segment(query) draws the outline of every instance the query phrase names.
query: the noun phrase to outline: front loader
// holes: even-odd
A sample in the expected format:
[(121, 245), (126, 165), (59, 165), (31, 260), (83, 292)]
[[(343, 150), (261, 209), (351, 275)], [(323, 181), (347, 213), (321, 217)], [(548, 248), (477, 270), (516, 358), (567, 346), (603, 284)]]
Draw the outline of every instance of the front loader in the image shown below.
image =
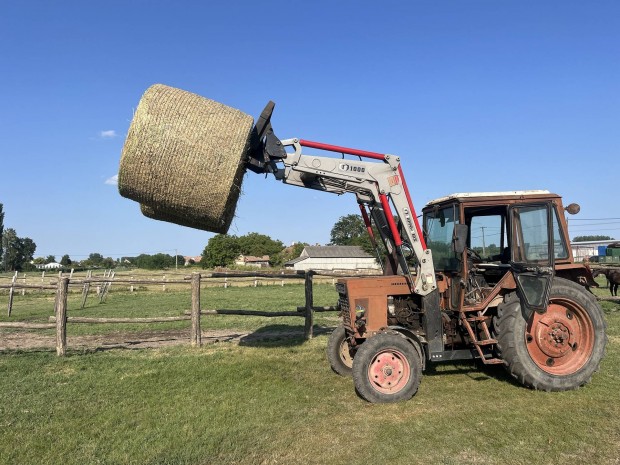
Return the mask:
[[(339, 195), (353, 193), (384, 271), (382, 276), (338, 279), (337, 285), (341, 323), (328, 339), (327, 359), (335, 373), (353, 377), (357, 393), (369, 402), (392, 402), (410, 399), (417, 391), (424, 369), (431, 363), (473, 359), (482, 364), (502, 364), (523, 386), (552, 391), (574, 389), (588, 382), (598, 368), (607, 344), (602, 310), (587, 287), (596, 285), (587, 266), (573, 263), (564, 212), (577, 213), (576, 203), (564, 208), (560, 197), (547, 191), (522, 191), (455, 194), (432, 201), (423, 210), (423, 222), (419, 221), (398, 156), (347, 148), (295, 138), (278, 139), (270, 122), (275, 105), (270, 101), (256, 122), (242, 112), (176, 89), (158, 85), (149, 88), (139, 106), (124, 147), (119, 174), (120, 194), (140, 202), (145, 216), (217, 232), (226, 232), (232, 218), (243, 172), (263, 174), (290, 185)], [(307, 150), (320, 151), (323, 155), (308, 154)], [(184, 112), (180, 101), (191, 107)], [(219, 187), (224, 196), (213, 195)], [(214, 215), (215, 205), (223, 211)], [(192, 185), (188, 177), (200, 182)]]
[[(602, 310), (587, 286), (596, 286), (588, 266), (573, 263), (565, 213), (578, 213), (578, 204), (564, 208), (560, 197), (545, 190), (455, 194), (430, 202), (423, 210), (423, 226), (419, 222), (398, 157), (298, 139), (277, 139), (269, 122), (274, 106), (270, 102), (256, 125), (259, 142), (246, 161), (250, 171), (269, 174), (286, 184), (337, 194), (354, 193), (373, 243), (383, 245), (383, 276), (340, 279), (336, 285), (342, 322), (328, 340), (328, 359), (333, 370), (340, 375), (352, 375), (357, 392), (369, 402), (393, 402), (411, 398), (417, 391), (423, 371), (429, 363), (473, 359), (483, 364), (502, 364), (523, 386), (550, 391), (572, 390), (588, 382), (598, 368), (607, 344)], [(303, 154), (306, 148), (341, 154), (336, 157)], [(494, 239), (494, 247), (485, 247), (485, 239)], [(481, 251), (476, 245), (484, 234)]]

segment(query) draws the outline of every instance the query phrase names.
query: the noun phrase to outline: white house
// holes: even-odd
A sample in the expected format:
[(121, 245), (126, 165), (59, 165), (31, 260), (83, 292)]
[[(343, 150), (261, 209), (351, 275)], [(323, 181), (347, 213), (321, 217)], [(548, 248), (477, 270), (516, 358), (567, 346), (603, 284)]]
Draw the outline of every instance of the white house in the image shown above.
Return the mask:
[(261, 257), (249, 256), (245, 255), (241, 255), (236, 259), (235, 264), (239, 266), (249, 266), (259, 268), (266, 268), (270, 266), (269, 263), (270, 258), (267, 254)]
[(54, 262), (50, 262), (52, 263), (43, 264), (39, 264), (35, 265), (37, 269), (49, 270), (52, 269), (58, 269), (62, 268), (62, 265), (60, 263)]
[(367, 253), (359, 246), (306, 246), (299, 257), (286, 263), (284, 267), (298, 271), (317, 270), (328, 270), (330, 271), (339, 270), (373, 271), (382, 269), (375, 259), (375, 257)]
[(573, 257), (575, 261), (583, 261), (587, 257), (589, 258), (599, 256), (599, 249), (602, 247), (606, 247), (619, 241), (615, 239), (613, 240), (587, 241), (579, 242), (571, 242), (571, 248), (573, 253)]

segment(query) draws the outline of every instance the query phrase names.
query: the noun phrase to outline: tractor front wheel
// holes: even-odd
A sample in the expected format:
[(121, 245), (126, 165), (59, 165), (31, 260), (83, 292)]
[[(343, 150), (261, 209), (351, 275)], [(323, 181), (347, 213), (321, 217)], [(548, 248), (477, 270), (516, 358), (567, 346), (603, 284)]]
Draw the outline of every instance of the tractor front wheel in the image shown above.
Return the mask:
[(352, 372), (353, 358), (347, 339), (347, 335), (343, 325), (339, 325), (332, 333), (328, 339), (327, 352), (327, 357), (333, 371), (342, 376), (350, 376)]
[(498, 345), (508, 371), (522, 384), (528, 387), (549, 391), (563, 391), (577, 388), (587, 383), (598, 368), (604, 355), (606, 342), (605, 325), (602, 310), (592, 295), (587, 293), (583, 287), (571, 281), (556, 277), (552, 286), (549, 303), (545, 312), (534, 312), (526, 319), (519, 300), (515, 293), (509, 294), (498, 308)]
[(417, 391), (422, 377), (422, 362), (418, 353), (410, 341), (400, 335), (392, 333), (380, 333), (366, 340), (357, 351), (353, 363), (353, 379), (357, 393), (366, 400), (372, 403), (385, 403), (396, 402), (410, 399)]

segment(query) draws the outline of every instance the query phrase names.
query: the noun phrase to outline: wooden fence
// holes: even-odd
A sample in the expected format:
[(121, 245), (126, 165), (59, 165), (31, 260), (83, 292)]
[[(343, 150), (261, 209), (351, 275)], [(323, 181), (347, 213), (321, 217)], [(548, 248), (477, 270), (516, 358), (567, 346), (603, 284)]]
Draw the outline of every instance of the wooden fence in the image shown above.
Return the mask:
[[(28, 329), (56, 329), (56, 351), (58, 356), (65, 356), (67, 348), (66, 331), (67, 323), (87, 323), (91, 324), (110, 323), (157, 323), (175, 321), (191, 321), (190, 341), (193, 346), (201, 346), (201, 315), (217, 314), (226, 315), (240, 315), (270, 317), (303, 317), (305, 321), (304, 328), (305, 340), (313, 338), (314, 312), (336, 311), (336, 307), (314, 307), (313, 302), (313, 283), (316, 272), (309, 271), (304, 274), (277, 275), (277, 280), (304, 278), (305, 286), (305, 305), (297, 307), (296, 311), (268, 311), (232, 309), (200, 310), (200, 293), (203, 277), (200, 273), (194, 273), (185, 279), (160, 281), (127, 279), (114, 279), (113, 274), (94, 279), (90, 273), (83, 279), (74, 279), (72, 284), (70, 277), (60, 276), (56, 286), (46, 285), (30, 285), (13, 282), (10, 286), (0, 285), (0, 287), (10, 288), (8, 315), (11, 316), (12, 296), (14, 289), (28, 288), (56, 290), (54, 316), (49, 317), (49, 323), (0, 322), (0, 327)], [(67, 315), (67, 296), (71, 284), (82, 287), (82, 308), (91, 284), (98, 284), (100, 288), (100, 303), (104, 298), (112, 283), (136, 285), (143, 284), (191, 284), (191, 310), (188, 315), (168, 317), (134, 318), (107, 318), (75, 317)], [(228, 278), (251, 277), (255, 279), (265, 277), (272, 279), (275, 275), (240, 273), (209, 273), (204, 278)], [(343, 277), (339, 274), (320, 274), (324, 276)]]

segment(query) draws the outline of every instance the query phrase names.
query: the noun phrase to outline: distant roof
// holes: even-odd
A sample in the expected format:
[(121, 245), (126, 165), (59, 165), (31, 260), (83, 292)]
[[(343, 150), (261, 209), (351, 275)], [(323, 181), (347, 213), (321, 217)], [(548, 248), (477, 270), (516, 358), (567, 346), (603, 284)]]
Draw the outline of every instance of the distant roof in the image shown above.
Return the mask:
[(375, 258), (366, 252), (359, 246), (305, 246), (304, 251), (309, 257), (314, 258)]
[(574, 242), (576, 241), (571, 241), (571, 246), (575, 247), (576, 246), (590, 246), (603, 245), (607, 245), (607, 247), (613, 248), (620, 247), (620, 242), (614, 239), (610, 240), (587, 241), (582, 241)]
[(248, 263), (255, 262), (260, 262), (269, 261), (270, 257), (267, 255), (260, 257), (245, 255), (240, 255), (238, 258), (239, 261), (248, 262)]
[(286, 262), (284, 265), (286, 266), (290, 266), (307, 259), (309, 257), (298, 257), (296, 258)]
[(519, 190), (515, 191), (509, 191), (487, 192), (456, 193), (429, 201), (426, 205), (430, 205), (453, 199), (461, 199), (477, 197), (513, 196), (519, 196), (542, 195), (550, 194), (550, 191), (546, 190)]

